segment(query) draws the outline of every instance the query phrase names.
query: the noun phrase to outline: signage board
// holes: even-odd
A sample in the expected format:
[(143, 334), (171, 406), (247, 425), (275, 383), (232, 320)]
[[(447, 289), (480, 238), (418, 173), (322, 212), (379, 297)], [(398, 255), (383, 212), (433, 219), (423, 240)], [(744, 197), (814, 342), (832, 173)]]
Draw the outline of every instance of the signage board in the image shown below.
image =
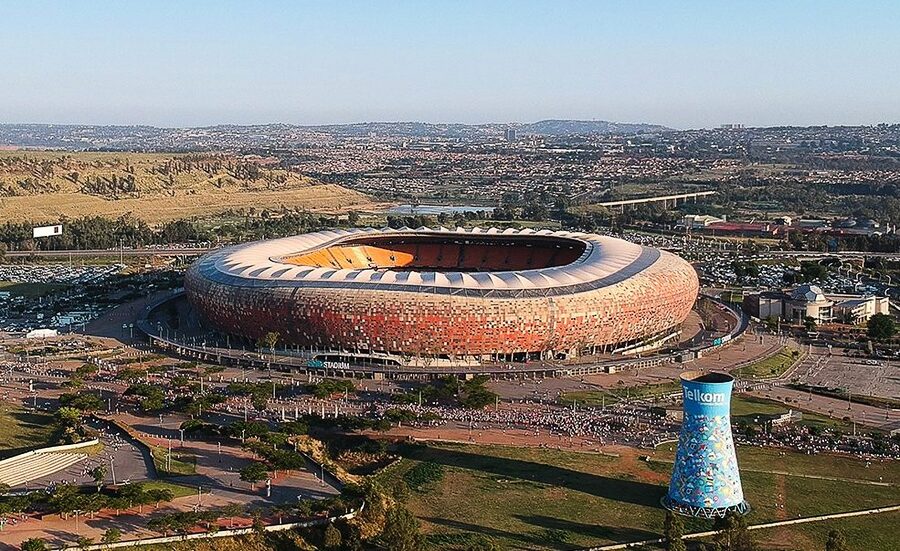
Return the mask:
[(62, 225), (54, 225), (50, 226), (34, 227), (33, 230), (33, 238), (39, 238), (57, 236), (62, 234)]

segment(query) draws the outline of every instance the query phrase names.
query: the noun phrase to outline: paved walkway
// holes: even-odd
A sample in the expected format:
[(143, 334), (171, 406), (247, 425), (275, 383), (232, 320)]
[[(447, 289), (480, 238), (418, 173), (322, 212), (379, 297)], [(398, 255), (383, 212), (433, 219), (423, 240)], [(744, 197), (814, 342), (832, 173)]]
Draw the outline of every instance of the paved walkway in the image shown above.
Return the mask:
[[(759, 524), (748, 526), (749, 530), (758, 530), (830, 520), (900, 511), (900, 505), (856, 511), (814, 516)], [(596, 547), (587, 548), (583, 551), (610, 551), (660, 543), (664, 543), (664, 538), (647, 540)], [(717, 531), (706, 531), (685, 534), (683, 539), (695, 539), (714, 536)]]

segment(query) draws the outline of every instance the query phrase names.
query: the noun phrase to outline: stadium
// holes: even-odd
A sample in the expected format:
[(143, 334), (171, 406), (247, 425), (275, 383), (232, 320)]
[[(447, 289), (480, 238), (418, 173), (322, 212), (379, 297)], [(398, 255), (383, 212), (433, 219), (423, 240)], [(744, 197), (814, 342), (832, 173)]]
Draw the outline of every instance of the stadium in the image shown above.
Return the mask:
[(215, 251), (199, 259), (186, 273), (185, 290), (189, 301), (204, 323), (224, 333), (252, 340), (277, 332), (279, 344), (349, 356), (361, 354), (477, 361), (521, 361), (525, 359), (564, 359), (585, 355), (645, 350), (676, 336), (698, 295), (698, 279), (692, 265), (670, 253), (606, 236), (562, 231), (403, 228), (326, 231), (244, 244)]

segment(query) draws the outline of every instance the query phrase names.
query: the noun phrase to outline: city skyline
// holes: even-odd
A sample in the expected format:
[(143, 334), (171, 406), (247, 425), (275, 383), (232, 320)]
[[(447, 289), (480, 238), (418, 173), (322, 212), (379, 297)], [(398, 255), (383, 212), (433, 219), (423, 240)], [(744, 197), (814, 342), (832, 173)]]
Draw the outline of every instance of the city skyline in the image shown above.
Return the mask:
[(0, 93), (0, 122), (21, 123), (150, 125), (164, 127), (281, 123), (305, 125), (379, 121), (411, 121), (478, 124), (573, 119), (659, 124), (682, 130), (736, 122), (750, 126), (879, 124), (900, 121), (900, 76), (890, 61), (900, 49), (900, 40), (894, 31), (900, 18), (900, 6), (882, 1), (850, 6), (834, 2), (760, 3), (727, 6), (697, 1), (682, 5), (568, 2), (562, 3), (347, 3), (338, 5), (274, 2), (251, 7), (235, 3), (145, 4), (27, 2), (6, 5), (7, 32), (0, 36), (8, 81)]

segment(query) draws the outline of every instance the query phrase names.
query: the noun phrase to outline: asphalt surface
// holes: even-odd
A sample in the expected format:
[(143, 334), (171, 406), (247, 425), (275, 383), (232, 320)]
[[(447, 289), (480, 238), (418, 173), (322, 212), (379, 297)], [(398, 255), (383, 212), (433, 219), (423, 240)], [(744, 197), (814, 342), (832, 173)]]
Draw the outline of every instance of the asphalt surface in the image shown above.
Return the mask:
[(100, 431), (100, 439), (103, 449), (99, 454), (90, 456), (61, 471), (28, 482), (19, 487), (31, 490), (48, 487), (62, 483), (69, 483), (79, 485), (92, 485), (96, 483), (89, 472), (99, 466), (105, 468), (107, 474), (102, 484), (114, 484), (113, 475), (116, 483), (131, 483), (152, 478), (150, 468), (148, 464), (149, 458), (144, 456), (138, 447), (134, 445), (124, 433), (98, 422), (88, 422), (91, 427)]
[(858, 395), (900, 398), (900, 361), (883, 359), (873, 360), (868, 358), (847, 356), (842, 351), (833, 349), (830, 354), (827, 348), (813, 347), (808, 356), (792, 375), (801, 382), (816, 386), (847, 389), (853, 394)]

